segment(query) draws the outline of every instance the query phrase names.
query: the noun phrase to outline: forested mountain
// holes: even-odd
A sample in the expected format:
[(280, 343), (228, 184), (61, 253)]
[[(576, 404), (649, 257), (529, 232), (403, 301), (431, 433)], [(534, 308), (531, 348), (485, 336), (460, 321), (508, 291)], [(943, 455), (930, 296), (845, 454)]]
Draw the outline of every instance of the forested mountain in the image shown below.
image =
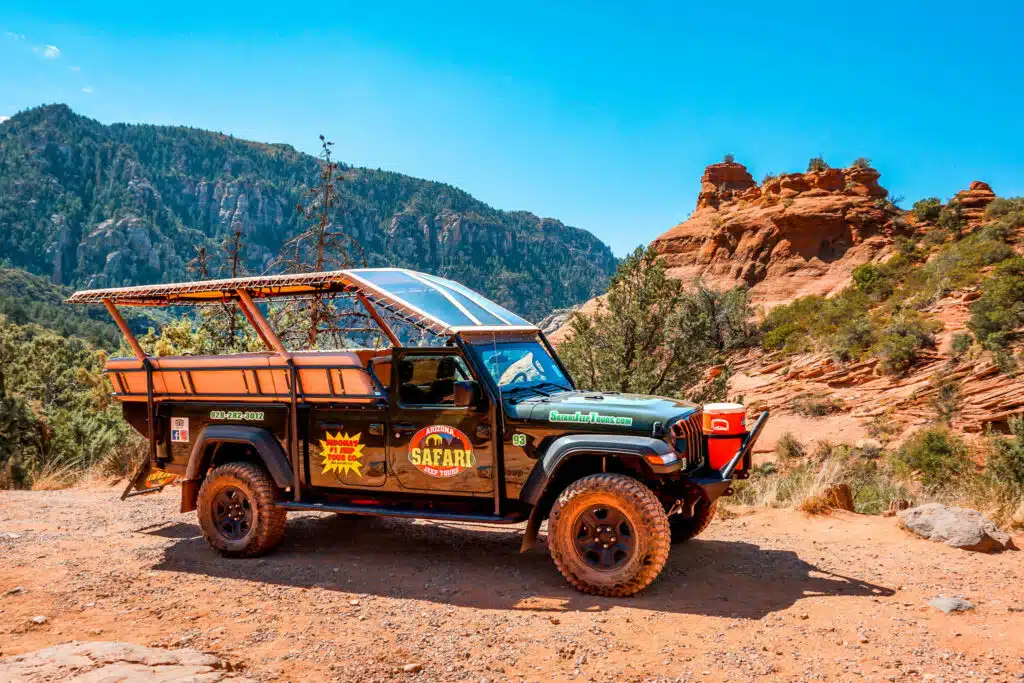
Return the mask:
[[(107, 126), (78, 115), (63, 105), (47, 105), (24, 112), (0, 124), (0, 253), (5, 264), (48, 276), (56, 283), (86, 288), (189, 279), (187, 265), (201, 245), (216, 253), (225, 237), (242, 227), (246, 244), (245, 261), (251, 273), (264, 272), (274, 261), (283, 242), (300, 230), (296, 207), (308, 185), (317, 181), (318, 160), (287, 145), (256, 143), (213, 132), (183, 127), (116, 124)], [(394, 265), (432, 272), (464, 282), (528, 318), (538, 320), (555, 308), (575, 304), (603, 291), (617, 262), (608, 247), (588, 232), (528, 213), (495, 210), (452, 186), (393, 173), (342, 165), (340, 226), (362, 245), (369, 266)]]

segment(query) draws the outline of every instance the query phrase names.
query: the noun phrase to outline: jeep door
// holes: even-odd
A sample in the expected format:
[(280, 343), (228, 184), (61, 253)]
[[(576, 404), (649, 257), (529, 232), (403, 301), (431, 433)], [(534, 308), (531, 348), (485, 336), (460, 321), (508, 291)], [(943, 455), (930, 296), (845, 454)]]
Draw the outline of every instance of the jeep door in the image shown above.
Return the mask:
[(388, 407), (384, 402), (378, 405), (315, 404), (310, 413), (307, 462), (308, 484), (318, 487), (340, 488), (384, 486), (386, 479), (386, 459)]
[(455, 382), (476, 381), (460, 351), (454, 348), (394, 349), (390, 392), (391, 416), (388, 460), (391, 472), (405, 489), (462, 494), (492, 493), (494, 484), (492, 430), (486, 398), (481, 395), (475, 406), (456, 406), (454, 388)]

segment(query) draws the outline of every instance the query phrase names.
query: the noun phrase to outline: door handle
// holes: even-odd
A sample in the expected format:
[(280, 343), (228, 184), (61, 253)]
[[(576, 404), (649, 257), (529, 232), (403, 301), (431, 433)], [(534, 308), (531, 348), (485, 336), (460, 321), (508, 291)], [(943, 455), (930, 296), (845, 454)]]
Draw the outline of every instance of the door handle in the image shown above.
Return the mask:
[(392, 425), (396, 438), (400, 436), (402, 433), (409, 432), (416, 430), (419, 426), (419, 425), (415, 423), (396, 423)]

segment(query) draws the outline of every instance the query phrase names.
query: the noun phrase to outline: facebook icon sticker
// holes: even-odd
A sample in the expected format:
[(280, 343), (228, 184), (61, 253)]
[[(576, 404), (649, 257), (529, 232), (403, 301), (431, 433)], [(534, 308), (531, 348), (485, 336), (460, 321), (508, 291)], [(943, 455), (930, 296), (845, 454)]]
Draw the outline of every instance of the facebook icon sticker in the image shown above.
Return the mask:
[(187, 442), (190, 440), (189, 435), (189, 418), (180, 417), (176, 417), (171, 419), (171, 442)]

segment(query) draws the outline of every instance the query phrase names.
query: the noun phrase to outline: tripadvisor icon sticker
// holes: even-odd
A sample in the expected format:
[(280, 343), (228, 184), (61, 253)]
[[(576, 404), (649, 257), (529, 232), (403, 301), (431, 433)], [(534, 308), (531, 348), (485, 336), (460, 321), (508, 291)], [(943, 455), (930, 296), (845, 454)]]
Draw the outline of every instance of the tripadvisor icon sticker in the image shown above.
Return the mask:
[(420, 430), (410, 439), (408, 458), (411, 464), (429, 477), (446, 478), (456, 476), (476, 463), (469, 438), (459, 430), (447, 425), (431, 425)]
[(551, 410), (549, 414), (549, 421), (559, 423), (589, 424), (619, 426), (631, 426), (634, 418), (628, 417), (601, 415), (597, 412), (584, 413), (580, 410), (573, 413), (563, 413), (556, 410)]

